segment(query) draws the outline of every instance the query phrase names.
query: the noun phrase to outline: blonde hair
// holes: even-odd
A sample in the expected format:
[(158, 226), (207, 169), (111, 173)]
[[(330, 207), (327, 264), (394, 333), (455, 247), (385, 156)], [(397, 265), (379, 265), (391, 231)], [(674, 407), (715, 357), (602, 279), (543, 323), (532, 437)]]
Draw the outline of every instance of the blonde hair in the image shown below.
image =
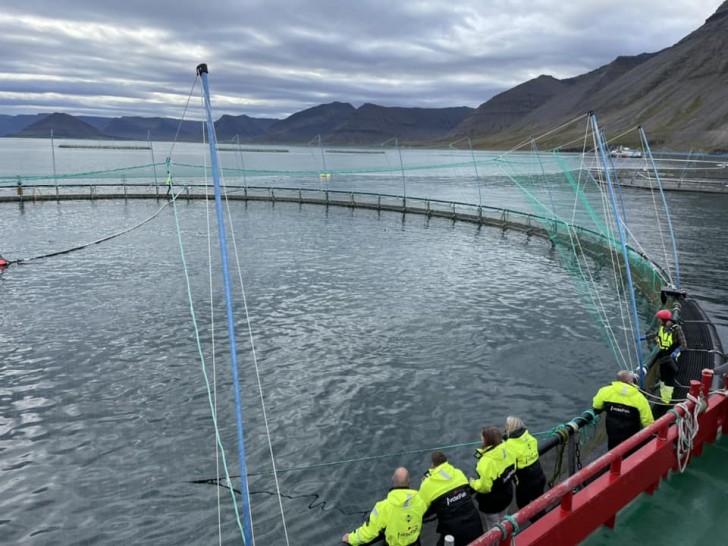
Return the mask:
[(506, 420), (505, 425), (505, 429), (506, 433), (509, 433), (519, 429), (526, 429), (525, 425), (521, 418), (514, 416), (509, 416)]

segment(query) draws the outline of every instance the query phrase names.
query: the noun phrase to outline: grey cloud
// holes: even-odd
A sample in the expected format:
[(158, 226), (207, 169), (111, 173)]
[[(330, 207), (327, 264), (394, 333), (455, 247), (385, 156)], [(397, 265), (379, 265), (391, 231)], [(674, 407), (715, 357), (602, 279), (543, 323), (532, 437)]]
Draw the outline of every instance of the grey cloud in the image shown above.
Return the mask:
[[(503, 0), (485, 3), (465, 0), (392, 2), (388, 1), (347, 2), (339, 0), (216, 0), (190, 4), (167, 0), (128, 0), (124, 2), (27, 0), (6, 6), (0, 16), (0, 54), (4, 60), (5, 74), (0, 93), (0, 114), (34, 113), (27, 108), (48, 106), (37, 93), (56, 93), (55, 109), (76, 113), (97, 113), (101, 115), (178, 115), (194, 79), (194, 68), (200, 61), (209, 63), (212, 93), (240, 99), (240, 104), (227, 103), (215, 113), (246, 114), (259, 117), (281, 117), (324, 102), (376, 103), (385, 106), (478, 106), (493, 95), (539, 74), (569, 77), (593, 70), (619, 56), (653, 52), (668, 46), (699, 26), (722, 1), (681, 0), (666, 4), (659, 0), (567, 3), (550, 0), (533, 0), (525, 10), (521, 1)], [(70, 30), (20, 31), (9, 19), (14, 16), (42, 17), (49, 21), (68, 21)], [(118, 40), (111, 30), (109, 36), (94, 36), (94, 23), (130, 31), (151, 30), (150, 34)], [(161, 93), (180, 99), (178, 104), (162, 104), (154, 97)], [(104, 96), (132, 101), (105, 102)], [(42, 75), (45, 79), (27, 79), (27, 75)]]

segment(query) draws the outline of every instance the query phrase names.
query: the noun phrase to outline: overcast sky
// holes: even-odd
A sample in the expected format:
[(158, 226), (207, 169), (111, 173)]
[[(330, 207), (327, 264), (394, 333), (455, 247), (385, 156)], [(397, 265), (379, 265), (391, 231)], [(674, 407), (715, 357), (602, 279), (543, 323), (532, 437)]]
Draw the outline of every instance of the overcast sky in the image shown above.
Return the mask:
[[(367, 102), (385, 106), (433, 107), (478, 106), (494, 95), (542, 74), (566, 79), (600, 67), (620, 55), (654, 52), (670, 46), (703, 24), (724, 0), (428, 0), (209, 0), (202, 2), (177, 0), (0, 0), (0, 57), (3, 67), (0, 88), (0, 114), (24, 114), (56, 111), (113, 117), (125, 115), (181, 117), (195, 80), (195, 66), (207, 62), (214, 118), (226, 114), (281, 118), (310, 107), (335, 101), (348, 102), (357, 107)], [(199, 105), (199, 85), (192, 94)]]

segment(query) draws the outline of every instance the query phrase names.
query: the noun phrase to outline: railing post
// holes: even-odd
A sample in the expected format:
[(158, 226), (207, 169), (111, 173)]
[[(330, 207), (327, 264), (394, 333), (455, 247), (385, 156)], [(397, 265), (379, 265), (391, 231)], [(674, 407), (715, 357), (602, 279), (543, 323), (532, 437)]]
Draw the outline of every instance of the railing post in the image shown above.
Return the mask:
[(621, 457), (614, 460), (610, 465), (610, 481), (620, 477), (621, 475), (621, 468), (623, 459)]
[(701, 390), (706, 402), (709, 397), (710, 389), (712, 383), (713, 375), (713, 371), (709, 369), (702, 370), (701, 383)]
[(569, 491), (563, 496), (561, 500), (560, 509), (565, 512), (571, 512), (573, 504), (573, 495), (574, 495), (573, 491)]

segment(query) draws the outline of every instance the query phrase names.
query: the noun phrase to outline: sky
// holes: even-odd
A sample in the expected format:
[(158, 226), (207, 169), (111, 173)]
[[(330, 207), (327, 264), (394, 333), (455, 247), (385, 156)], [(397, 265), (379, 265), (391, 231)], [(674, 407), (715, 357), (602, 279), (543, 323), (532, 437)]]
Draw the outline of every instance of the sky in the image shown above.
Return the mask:
[(200, 63), (208, 64), (212, 108), (215, 119), (224, 114), (280, 119), (314, 106), (333, 102), (431, 108), (466, 106), (475, 108), (497, 94), (544, 73), (560, 79), (577, 76), (611, 62), (618, 56), (654, 52), (669, 47), (703, 24), (724, 0), (382, 0), (209, 0), (202, 2), (159, 0), (0, 0), (0, 115), (64, 112), (74, 115), (167, 117), (182, 118), (190, 101), (201, 102), (195, 68)]

